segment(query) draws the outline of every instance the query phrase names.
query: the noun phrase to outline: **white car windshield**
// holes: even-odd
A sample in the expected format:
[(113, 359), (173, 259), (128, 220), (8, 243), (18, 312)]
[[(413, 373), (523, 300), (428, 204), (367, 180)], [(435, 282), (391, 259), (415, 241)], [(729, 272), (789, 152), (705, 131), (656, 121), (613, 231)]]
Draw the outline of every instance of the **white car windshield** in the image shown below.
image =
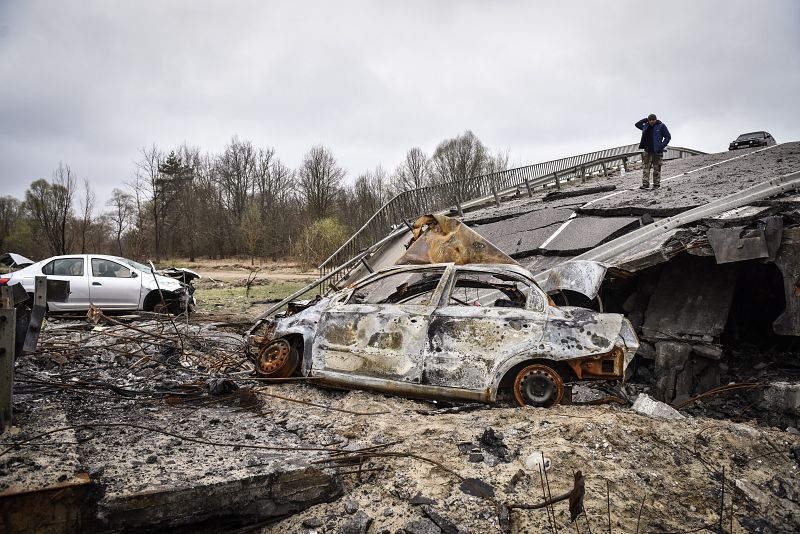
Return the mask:
[(140, 263), (126, 258), (118, 257), (113, 257), (114, 259), (127, 264), (131, 266), (136, 269), (146, 273), (150, 273), (150, 267), (146, 265)]

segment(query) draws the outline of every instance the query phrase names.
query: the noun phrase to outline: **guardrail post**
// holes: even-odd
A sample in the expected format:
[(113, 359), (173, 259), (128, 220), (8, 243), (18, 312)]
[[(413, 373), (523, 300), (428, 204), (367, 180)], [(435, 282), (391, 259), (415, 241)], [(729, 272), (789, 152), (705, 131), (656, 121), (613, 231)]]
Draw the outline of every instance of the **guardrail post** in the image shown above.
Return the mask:
[(35, 276), (34, 297), (30, 321), (26, 337), (24, 342), (23, 351), (25, 353), (33, 352), (36, 348), (41, 328), (46, 314), (47, 304), (47, 280), (46, 276)]
[(559, 176), (557, 172), (555, 172), (553, 173), (555, 181), (555, 186), (557, 190), (560, 190), (561, 189), (561, 185)]
[(525, 181), (525, 185), (527, 189), (528, 196), (531, 198), (533, 197), (533, 193), (529, 180), (526, 179)]
[(12, 293), (9, 287), (5, 286), (0, 289), (0, 435), (12, 424), (13, 375), (15, 354), (16, 314)]
[(581, 165), (580, 168), (581, 178), (581, 182), (583, 185), (586, 181), (586, 169), (584, 165)]

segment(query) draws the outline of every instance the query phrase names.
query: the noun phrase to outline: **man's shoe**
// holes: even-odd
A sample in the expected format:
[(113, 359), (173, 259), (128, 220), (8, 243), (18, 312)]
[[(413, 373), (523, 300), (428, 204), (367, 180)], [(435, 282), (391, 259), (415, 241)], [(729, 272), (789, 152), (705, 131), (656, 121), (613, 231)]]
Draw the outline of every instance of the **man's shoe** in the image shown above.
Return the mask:
[(660, 184), (658, 183), (654, 183), (653, 186), (653, 188), (659, 188), (660, 186)]
[(649, 188), (649, 184), (643, 184), (638, 188), (644, 190), (650, 189)]

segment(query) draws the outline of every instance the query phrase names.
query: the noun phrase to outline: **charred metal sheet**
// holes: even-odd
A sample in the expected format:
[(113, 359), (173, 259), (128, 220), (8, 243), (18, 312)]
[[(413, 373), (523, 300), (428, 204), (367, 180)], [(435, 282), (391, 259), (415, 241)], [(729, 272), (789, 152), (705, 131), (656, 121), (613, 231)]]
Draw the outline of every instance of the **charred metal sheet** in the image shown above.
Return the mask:
[(767, 243), (768, 257), (770, 261), (775, 261), (779, 249), (782, 241), (783, 231), (783, 218), (780, 216), (773, 216), (762, 219), (765, 225), (765, 235)]
[(407, 382), (420, 383), (423, 367), (423, 355), (430, 312), (425, 306), (369, 305), (364, 304), (335, 307), (325, 312), (320, 319), (313, 345), (313, 367), (322, 371), (332, 371)]
[(162, 275), (177, 279), (186, 284), (190, 284), (193, 280), (201, 278), (201, 275), (195, 271), (186, 268), (171, 267), (157, 271)]
[(366, 376), (361, 376), (330, 371), (315, 371), (310, 374), (315, 378), (315, 382), (319, 382), (328, 385), (339, 387), (380, 391), (407, 397), (442, 400), (457, 400), (488, 403), (493, 401), (494, 397), (489, 390), (479, 391), (450, 387), (414, 384), (395, 381)]
[(67, 302), (70, 292), (70, 281), (47, 279), (47, 289), (46, 293), (47, 297), (47, 302), (54, 302), (58, 303), (63, 302)]
[(551, 293), (565, 289), (578, 292), (592, 299), (596, 296), (602, 284), (607, 268), (602, 264), (594, 261), (578, 260), (561, 264), (547, 271), (547, 279), (540, 284), (541, 289), (547, 293)]
[(484, 263), (517, 264), (514, 260), (490, 243), (476, 232), (458, 220), (441, 215), (429, 214), (419, 218), (412, 227), (413, 236), (406, 252), (397, 262), (398, 265), (443, 263), (450, 262), (460, 265), (472, 263)]
[(728, 228), (710, 228), (707, 232), (708, 240), (714, 252), (716, 261), (720, 264), (768, 257), (765, 234), (762, 228), (745, 229), (744, 227), (732, 227)]
[(714, 252), (718, 264), (764, 258), (768, 258), (773, 261), (781, 240), (783, 225), (781, 217), (768, 217), (757, 222), (754, 228), (740, 226), (725, 228), (709, 228), (707, 232), (708, 240)]
[(548, 354), (551, 358), (560, 360), (586, 356), (609, 352), (613, 347), (622, 328), (624, 319), (622, 315), (596, 312), (585, 308), (569, 307), (551, 308), (544, 334), (538, 348), (544, 354)]

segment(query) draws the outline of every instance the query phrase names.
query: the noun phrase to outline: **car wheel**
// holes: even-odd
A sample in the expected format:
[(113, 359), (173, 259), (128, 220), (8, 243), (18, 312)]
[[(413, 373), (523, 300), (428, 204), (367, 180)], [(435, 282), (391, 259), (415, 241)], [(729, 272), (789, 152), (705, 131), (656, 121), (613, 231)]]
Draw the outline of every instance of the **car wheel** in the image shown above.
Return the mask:
[(513, 388), (514, 397), (520, 406), (550, 407), (561, 402), (564, 392), (563, 380), (557, 372), (548, 366), (536, 364), (525, 367), (516, 376)]
[(299, 360), (297, 348), (284, 339), (279, 339), (267, 345), (259, 350), (256, 369), (259, 374), (265, 377), (274, 378), (285, 378), (291, 376), (297, 367)]

